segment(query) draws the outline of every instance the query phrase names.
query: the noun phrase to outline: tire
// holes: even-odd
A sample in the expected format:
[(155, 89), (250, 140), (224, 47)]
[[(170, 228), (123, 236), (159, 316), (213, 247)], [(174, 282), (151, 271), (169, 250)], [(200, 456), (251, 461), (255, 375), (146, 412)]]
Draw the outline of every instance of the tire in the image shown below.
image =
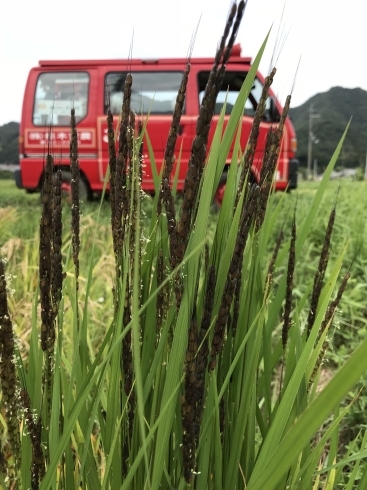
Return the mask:
[[(62, 192), (63, 198), (67, 201), (71, 203), (71, 180), (72, 180), (70, 172), (62, 169)], [(81, 175), (79, 178), (79, 201), (85, 202), (90, 199), (90, 191), (88, 185)]]
[[(226, 186), (227, 178), (228, 171), (224, 171), (220, 179), (216, 192), (214, 196), (214, 201), (216, 205), (220, 208), (222, 204), (225, 190)], [(248, 185), (252, 186), (252, 184), (257, 182), (255, 177), (252, 171), (250, 171), (250, 174), (248, 180)]]
[(252, 170), (251, 170), (249, 174), (248, 181), (248, 183), (251, 187), (253, 184), (257, 184), (259, 183), (256, 178)]

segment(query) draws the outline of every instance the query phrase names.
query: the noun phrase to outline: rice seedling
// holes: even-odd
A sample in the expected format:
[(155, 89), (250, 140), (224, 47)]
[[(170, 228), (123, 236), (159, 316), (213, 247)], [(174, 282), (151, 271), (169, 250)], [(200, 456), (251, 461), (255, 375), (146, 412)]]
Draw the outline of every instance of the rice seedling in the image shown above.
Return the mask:
[(70, 154), (71, 184), (71, 219), (72, 241), (72, 253), (75, 270), (76, 280), (76, 287), (78, 290), (79, 264), (80, 238), (80, 226), (79, 197), (79, 185), (80, 173), (78, 159), (78, 143), (76, 126), (75, 111), (73, 108), (71, 114), (71, 131)]
[[(61, 197), (61, 177), (49, 152), (45, 157), (46, 175), (43, 188), (38, 257), (39, 270), (25, 270), (25, 282), (35, 282), (27, 349), (20, 349), (15, 337), (7, 277), (0, 260), (0, 337), (1, 427), (3, 443), (0, 453), (0, 483), (3, 488), (62, 489), (173, 489), (312, 489), (319, 485), (337, 485), (346, 479), (322, 455), (326, 440), (335, 439), (347, 409), (339, 410), (340, 403), (367, 369), (367, 341), (363, 341), (320, 392), (314, 388), (326, 351), (326, 336), (344, 292), (348, 290), (350, 272), (344, 277), (333, 299), (347, 247), (343, 246), (328, 263), (336, 207), (320, 233), (327, 236), (313, 249), (317, 283), (297, 284), (304, 251), (345, 133), (308, 208), (297, 205), (288, 227), (286, 198), (271, 195), (289, 98), (279, 122), (269, 130), (266, 150), (257, 182), (249, 177), (261, 114), (275, 70), (270, 73), (247, 148), (239, 148), (242, 115), (265, 45), (265, 40), (243, 85), (224, 132), (225, 109), (221, 113), (210, 150), (206, 146), (216, 98), (246, 3), (232, 4), (203, 99), (179, 213), (176, 217), (172, 172), (176, 134), (190, 72), (188, 63), (177, 97), (161, 177), (146, 226), (142, 211), (145, 199), (141, 189), (144, 164), (142, 146), (147, 127), (129, 108), (134, 76), (125, 79), (118, 144), (115, 140), (112, 113), (108, 115), (110, 218), (102, 223), (103, 203), (99, 206), (96, 221), (81, 215), (78, 197), (78, 165), (74, 113), (71, 117), (72, 144), (71, 148), (72, 200), (70, 231), (65, 228), (67, 209)], [(347, 484), (363, 490), (367, 475), (367, 467), (363, 462), (366, 434), (354, 442), (358, 449), (335, 463), (352, 466)], [(232, 143), (234, 150), (223, 205), (212, 221), (212, 201)], [(36, 265), (35, 253), (27, 249), (27, 269)], [(318, 440), (314, 437), (333, 413), (333, 419)], [(280, 388), (273, 382), (280, 364), (283, 370)], [(333, 462), (336, 454), (334, 441), (326, 452)], [(277, 222), (282, 224), (278, 239), (273, 239)], [(95, 308), (100, 308), (102, 320), (96, 321)], [(299, 208), (306, 213), (296, 225)], [(103, 290), (103, 302), (95, 296)], [(7, 274), (15, 263), (9, 260)]]

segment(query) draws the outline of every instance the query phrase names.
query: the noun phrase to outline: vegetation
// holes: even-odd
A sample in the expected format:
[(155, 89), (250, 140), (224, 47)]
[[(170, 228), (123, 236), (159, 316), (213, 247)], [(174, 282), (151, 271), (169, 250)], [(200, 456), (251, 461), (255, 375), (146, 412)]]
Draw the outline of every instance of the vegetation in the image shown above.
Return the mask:
[[(45, 176), (41, 200), (13, 191), (11, 182), (4, 183), (6, 207), (0, 208), (2, 240), (0, 267), (0, 345), (1, 421), (0, 483), (3, 488), (168, 489), (266, 489), (367, 488), (367, 468), (365, 460), (367, 436), (363, 426), (356, 434), (343, 434), (343, 425), (362, 396), (346, 399), (367, 371), (367, 341), (361, 336), (358, 347), (346, 351), (349, 359), (332, 358), (337, 368), (326, 385), (324, 359), (329, 355), (329, 338), (340, 321), (339, 348), (347, 343), (348, 328), (365, 329), (363, 302), (364, 246), (361, 239), (361, 217), (338, 219), (353, 203), (346, 199), (347, 189), (325, 191), (345, 137), (344, 133), (318, 188), (305, 187), (298, 195), (270, 194), (285, 120), (290, 104), (288, 97), (279, 125), (269, 132), (259, 183), (247, 184), (270, 78), (259, 104), (249, 142), (243, 154), (240, 147), (241, 115), (266, 43), (261, 47), (223, 131), (224, 107), (207, 158), (205, 147), (221, 79), (246, 3), (233, 4), (203, 100), (182, 198), (175, 200), (175, 177), (170, 171), (190, 68), (184, 74), (175, 107), (161, 177), (155, 172), (156, 193), (153, 201), (141, 192), (144, 134), (153, 169), (154, 157), (144, 125), (129, 108), (133, 76), (126, 76), (118, 144), (113, 129), (112, 113), (108, 113), (110, 159), (109, 172), (110, 200), (89, 209), (79, 202), (79, 166), (74, 110), (71, 115), (70, 170), (72, 174), (71, 206), (63, 202), (61, 180), (51, 154), (45, 155)], [(223, 204), (218, 212), (212, 203), (231, 144), (235, 164), (230, 166)], [(353, 300), (341, 302), (350, 292), (356, 270), (360, 273)], [(39, 210), (41, 218), (34, 238), (33, 215)], [(16, 227), (24, 228), (25, 239), (16, 237)], [(17, 199), (29, 202), (31, 206), (14, 205)], [(365, 185), (355, 183), (361, 194)]]
[(6, 169), (4, 170), (0, 169), (0, 180), (14, 180), (14, 173), (10, 170)]
[(313, 119), (313, 132), (319, 143), (313, 145), (313, 158), (318, 159), (318, 167), (321, 172), (327, 165), (331, 155), (338, 142), (339, 136), (352, 116), (352, 122), (337, 164), (340, 167), (351, 168), (364, 167), (366, 159), (366, 148), (365, 137), (367, 130), (367, 92), (359, 88), (349, 89), (338, 87), (333, 87), (329, 91), (315, 95), (302, 105), (290, 110), (290, 114), (295, 127), (298, 141), (298, 149), (297, 156), (300, 160), (302, 166), (307, 166), (307, 160), (310, 104), (313, 104), (313, 111), (321, 116)]
[(19, 158), (18, 156), (19, 152), (18, 145), (19, 129), (19, 124), (16, 122), (10, 122), (0, 127), (0, 163), (13, 164), (19, 164)]

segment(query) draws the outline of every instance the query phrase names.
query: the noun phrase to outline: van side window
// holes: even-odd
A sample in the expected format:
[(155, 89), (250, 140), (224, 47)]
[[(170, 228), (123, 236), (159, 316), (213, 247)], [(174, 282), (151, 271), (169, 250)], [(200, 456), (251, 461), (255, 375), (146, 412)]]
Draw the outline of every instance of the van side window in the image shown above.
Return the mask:
[[(229, 71), (225, 73), (221, 89), (218, 94), (215, 109), (215, 114), (219, 115), (225, 101), (226, 101), (226, 115), (230, 114), (238, 96), (238, 94), (242, 86), (247, 75), (247, 72), (237, 72)], [(256, 77), (248, 99), (245, 104), (244, 115), (247, 116), (254, 117), (256, 109), (262, 93), (263, 88), (262, 84)], [(201, 104), (205, 91), (205, 87), (209, 77), (209, 72), (200, 72), (198, 76), (199, 96), (199, 103)], [(270, 112), (271, 103), (270, 98), (267, 98), (265, 113), (263, 119), (266, 121), (271, 121)]]
[(48, 72), (40, 74), (37, 81), (33, 111), (33, 124), (37, 126), (43, 126), (51, 124), (54, 126), (68, 126), (70, 123), (70, 117), (71, 109), (75, 108), (76, 123), (80, 122), (87, 114), (88, 108), (89, 74), (86, 72)]
[[(155, 72), (136, 72), (132, 73), (131, 109), (138, 114), (163, 114), (172, 115), (175, 105), (177, 95), (182, 79), (182, 72)], [(113, 72), (106, 74), (105, 81), (105, 104), (104, 111), (107, 113), (109, 105), (113, 114), (120, 114), (122, 107), (124, 85), (127, 72)]]

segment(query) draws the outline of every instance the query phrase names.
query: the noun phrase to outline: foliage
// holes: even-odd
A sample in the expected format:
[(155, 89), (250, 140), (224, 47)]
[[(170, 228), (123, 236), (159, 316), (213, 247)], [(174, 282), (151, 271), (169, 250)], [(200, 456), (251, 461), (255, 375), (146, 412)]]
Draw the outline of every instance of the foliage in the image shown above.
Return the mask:
[(10, 180), (14, 179), (14, 175), (12, 171), (5, 169), (0, 169), (0, 181), (3, 180)]
[(10, 122), (0, 127), (0, 163), (15, 164), (19, 164), (19, 160), (18, 153), (19, 155), (18, 145), (19, 127), (19, 123), (15, 122)]
[[(365, 184), (348, 183), (343, 184), (339, 192), (336, 221), (331, 250), (331, 264), (337, 260), (340, 250), (337, 246), (348, 236), (352, 239), (345, 257), (345, 263), (351, 265), (352, 276), (336, 319), (337, 328), (332, 338), (333, 347), (327, 355), (329, 362), (325, 364), (321, 376), (320, 387), (329, 378), (336, 366), (343, 365), (365, 337), (364, 301), (366, 280), (360, 275), (367, 252), (360, 248), (360, 239), (363, 234), (357, 222), (353, 225), (351, 220), (345, 220), (342, 216), (353, 216), (353, 209), (360, 209), (356, 214), (362, 221), (364, 212), (360, 205), (365, 191)], [(92, 270), (92, 279), (88, 302), (88, 315), (90, 328), (88, 333), (93, 349), (97, 349), (104, 337), (109, 318), (113, 311), (111, 293), (114, 266), (112, 259), (112, 242), (108, 232), (109, 224), (108, 210), (109, 204), (105, 201), (102, 205), (98, 228), (100, 238), (94, 237), (98, 208), (97, 204), (84, 208), (81, 224), (81, 250), (90, 250), (94, 241), (94, 253), (92, 258), (86, 253), (81, 253), (80, 304), (84, 305), (87, 279), (89, 266)], [(20, 240), (10, 233), (15, 224), (24, 228), (26, 221), (19, 220), (19, 213), (24, 213), (21, 206), (14, 210), (9, 207), (0, 224), (1, 228), (5, 232), (4, 224), (9, 224), (6, 245), (3, 250), (8, 260), (7, 269), (14, 274), (10, 286), (15, 291), (9, 300), (13, 320), (16, 325), (16, 331), (26, 356), (30, 343), (30, 332), (28, 326), (31, 322), (31, 312), (33, 297), (33, 289), (36, 279), (38, 239)], [(327, 218), (323, 213), (318, 213), (303, 248), (305, 260), (297, 260), (295, 274), (295, 297), (301, 298), (309, 289), (312, 279), (312, 273), (317, 268), (318, 252), (322, 244)], [(345, 415), (340, 427), (339, 454), (346, 454), (348, 446), (353, 455), (357, 452), (362, 440), (359, 431), (366, 424), (365, 413), (365, 397), (363, 389), (358, 399)], [(297, 222), (299, 227), (308, 213), (317, 190), (316, 184), (303, 184), (296, 194), (285, 195), (277, 194), (272, 196), (269, 209), (275, 210), (280, 202), (285, 213), (288, 209), (292, 209), (297, 199)], [(71, 348), (72, 335), (67, 326), (72, 324), (73, 310), (69, 301), (65, 297), (64, 316), (64, 348), (67, 353)], [(338, 189), (338, 184), (332, 181), (324, 195), (323, 204), (325, 209), (332, 208)], [(279, 216), (270, 236), (268, 251), (261, 262), (265, 265), (269, 259), (274, 241), (284, 221), (283, 217)], [(8, 194), (22, 196), (24, 202), (30, 201), (31, 206), (34, 197), (16, 189)], [(35, 219), (32, 227), (27, 235), (33, 237), (37, 226), (36, 210), (40, 210), (38, 198), (35, 205)], [(277, 285), (283, 276), (284, 267), (279, 265), (274, 274), (274, 281)], [(350, 403), (359, 389), (358, 387), (343, 400), (343, 406)], [(65, 230), (64, 249), (67, 254), (69, 232)], [(67, 266), (68, 281), (73, 281), (73, 271)], [(147, 197), (143, 202), (147, 209), (152, 205)], [(67, 208), (64, 215), (65, 224), (69, 221)], [(341, 481), (346, 481), (346, 472), (340, 474)], [(143, 229), (150, 230), (148, 218)], [(218, 217), (214, 214), (210, 219), (215, 223)], [(351, 263), (357, 250), (359, 256)], [(354, 446), (353, 437), (358, 437)], [(350, 472), (355, 466), (351, 462)], [(344, 488), (344, 484), (334, 488)], [(285, 230), (290, 228), (286, 225)]]
[(310, 104), (313, 104), (313, 111), (321, 116), (313, 120), (313, 131), (319, 143), (313, 145), (312, 157), (318, 159), (318, 167), (320, 171), (325, 168), (342, 132), (351, 117), (353, 117), (339, 160), (339, 165), (348, 168), (364, 167), (366, 155), (365, 135), (367, 131), (366, 115), (367, 109), (367, 92), (359, 88), (349, 89), (338, 87), (333, 87), (327, 92), (317, 94), (300, 106), (291, 109), (290, 114), (294, 124), (298, 141), (298, 150), (297, 154), (302, 166), (307, 166), (307, 160)]
[(364, 169), (361, 168), (363, 167), (359, 167), (357, 170), (354, 179), (355, 177), (355, 180), (359, 181), (363, 181), (364, 179)]

